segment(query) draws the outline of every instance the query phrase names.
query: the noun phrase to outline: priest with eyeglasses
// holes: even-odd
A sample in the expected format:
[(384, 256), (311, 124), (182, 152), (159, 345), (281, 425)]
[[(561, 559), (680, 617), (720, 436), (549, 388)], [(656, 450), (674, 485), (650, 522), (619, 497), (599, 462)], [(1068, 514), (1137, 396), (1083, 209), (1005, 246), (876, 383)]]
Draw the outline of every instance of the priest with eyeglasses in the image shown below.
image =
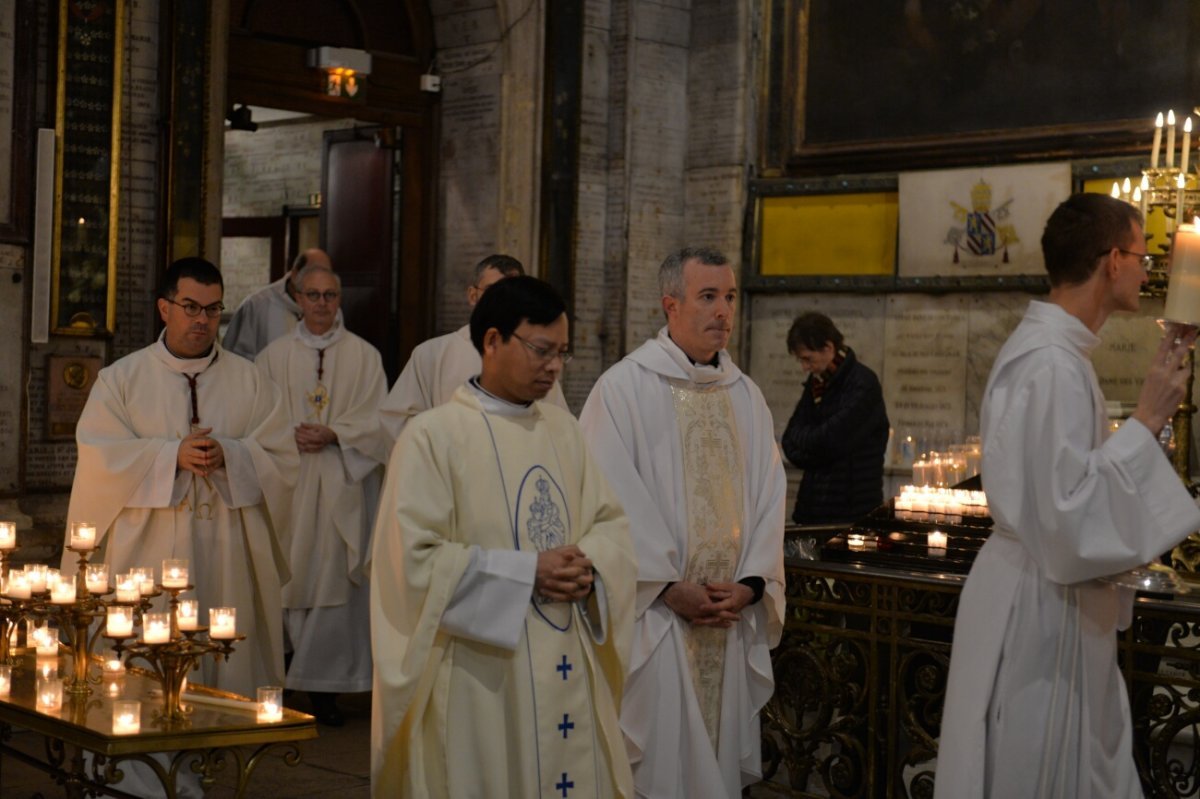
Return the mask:
[[(227, 662), (205, 659), (193, 681), (250, 696), (259, 685), (280, 684), (283, 678), (282, 585), (290, 579), (283, 537), (289, 526), (290, 501), (298, 465), (297, 449), (278, 388), (248, 361), (223, 350), (216, 340), (223, 295), (222, 275), (214, 265), (197, 257), (175, 261), (165, 274), (156, 307), (166, 327), (158, 340), (100, 371), (77, 426), (78, 459), (67, 519), (95, 524), (111, 575), (144, 565), (160, 569), (163, 559), (187, 559), (200, 608), (237, 607), (237, 632), (247, 636)], [(63, 573), (75, 573), (76, 559), (69, 551), (63, 561)]]

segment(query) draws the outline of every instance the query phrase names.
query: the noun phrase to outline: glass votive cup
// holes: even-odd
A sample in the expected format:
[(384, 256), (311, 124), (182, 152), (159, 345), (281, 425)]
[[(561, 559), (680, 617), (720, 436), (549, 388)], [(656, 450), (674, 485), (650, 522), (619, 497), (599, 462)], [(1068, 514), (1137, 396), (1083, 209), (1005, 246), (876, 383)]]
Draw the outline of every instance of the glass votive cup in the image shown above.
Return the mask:
[(59, 666), (57, 657), (40, 657), (36, 659), (35, 670), (36, 676), (40, 678), (48, 678), (60, 676)]
[(154, 580), (154, 569), (151, 567), (139, 567), (132, 571), (135, 581), (138, 585), (140, 595), (145, 596), (153, 594), (156, 588)]
[(119, 602), (138, 602), (141, 596), (139, 575), (131, 572), (118, 575), (117, 579), (116, 600)]
[(109, 589), (109, 566), (106, 564), (88, 564), (86, 568), (85, 577), (85, 584), (89, 592), (93, 594), (105, 594)]
[(16, 544), (16, 526), (15, 522), (9, 521), (0, 521), (0, 550), (10, 550), (15, 548)]
[(847, 534), (847, 547), (852, 550), (860, 550), (865, 549), (866, 545), (865, 536), (860, 534)]
[(47, 591), (47, 583), (49, 568), (46, 564), (27, 564), (26, 569), (26, 576), (29, 582), (30, 590), (34, 593), (41, 593)]
[(113, 713), (112, 722), (113, 734), (126, 735), (135, 734), (140, 731), (140, 722), (141, 708), (140, 701), (135, 699), (121, 699), (113, 702)]
[(232, 639), (236, 637), (236, 609), (231, 607), (210, 607), (209, 616), (210, 625), (209, 634), (210, 639)]
[(11, 569), (6, 582), (4, 594), (9, 597), (15, 599), (30, 599), (32, 594), (32, 590), (28, 574), (22, 570)]
[(71, 522), (69, 526), (68, 549), (78, 552), (91, 551), (96, 547), (96, 527), (89, 522)]
[(118, 655), (113, 651), (106, 651), (101, 654), (102, 660), (102, 672), (105, 677), (115, 677), (125, 674), (125, 665)]
[(283, 716), (282, 696), (283, 688), (279, 686), (266, 686), (257, 688), (257, 721), (261, 723), (271, 723), (281, 721)]
[(73, 604), (76, 600), (76, 585), (74, 581), (69, 579), (65, 579), (53, 584), (51, 588), (51, 603), (57, 605), (66, 605)]
[(8, 664), (0, 664), (0, 696), (9, 696), (12, 684), (12, 666)]
[(117, 606), (111, 606), (107, 609), (106, 630), (106, 635), (117, 638), (131, 637), (133, 633), (133, 617), (134, 611), (133, 607)]
[(187, 588), (189, 575), (187, 559), (167, 559), (162, 561), (162, 587), (167, 588)]
[(176, 612), (178, 628), (182, 631), (193, 631), (198, 629), (198, 600), (192, 599), (180, 600)]
[(39, 677), (36, 682), (36, 706), (39, 711), (57, 711), (62, 708), (63, 680), (59, 677)]
[(59, 642), (56, 630), (46, 625), (42, 625), (34, 628), (32, 638), (35, 643), (36, 653), (38, 657), (57, 656)]
[(147, 644), (164, 644), (169, 642), (171, 637), (170, 618), (168, 613), (148, 613), (143, 615), (143, 626), (142, 641)]
[(124, 686), (124, 674), (113, 678), (104, 680), (105, 686), (105, 692), (107, 696), (115, 698), (121, 696)]

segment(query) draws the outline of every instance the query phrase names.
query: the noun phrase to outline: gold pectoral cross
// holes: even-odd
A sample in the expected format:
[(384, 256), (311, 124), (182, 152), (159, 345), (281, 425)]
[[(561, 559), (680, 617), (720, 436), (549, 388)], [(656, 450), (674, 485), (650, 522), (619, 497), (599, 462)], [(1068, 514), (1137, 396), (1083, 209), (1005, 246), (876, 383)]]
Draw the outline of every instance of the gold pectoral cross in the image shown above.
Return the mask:
[(306, 393), (306, 398), (309, 405), (313, 410), (313, 414), (317, 422), (321, 421), (321, 416), (325, 409), (329, 406), (330, 400), (328, 391), (322, 383), (318, 382), (314, 390)]

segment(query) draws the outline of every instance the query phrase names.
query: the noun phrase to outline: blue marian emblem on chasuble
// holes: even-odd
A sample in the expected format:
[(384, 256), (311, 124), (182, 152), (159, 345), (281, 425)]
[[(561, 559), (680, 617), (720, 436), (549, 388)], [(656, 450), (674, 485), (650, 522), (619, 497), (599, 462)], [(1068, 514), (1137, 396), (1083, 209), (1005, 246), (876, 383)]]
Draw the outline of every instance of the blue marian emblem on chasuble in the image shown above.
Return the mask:
[(526, 523), (529, 538), (539, 551), (545, 551), (566, 545), (566, 529), (557, 506), (550, 494), (550, 484), (545, 476), (539, 476), (536, 481), (536, 495), (529, 507), (529, 517)]
[(965, 227), (951, 227), (944, 242), (954, 247), (953, 262), (960, 263), (959, 251), (964, 249), (972, 256), (992, 256), (1002, 251), (1002, 262), (1009, 263), (1008, 245), (1020, 242), (1013, 224), (1000, 224), (1011, 215), (1011, 198), (995, 208), (991, 208), (992, 196), (992, 187), (982, 179), (971, 190), (971, 210), (951, 200), (955, 222), (965, 223)]
[[(531, 546), (540, 552), (567, 545), (570, 520), (565, 497), (559, 485), (543, 466), (533, 466), (522, 479), (516, 502), (517, 514), (515, 529), (518, 538), (525, 539), (517, 544), (522, 550)], [(570, 606), (566, 603), (550, 603), (535, 595), (534, 607), (538, 614), (551, 626), (562, 632), (570, 627)]]

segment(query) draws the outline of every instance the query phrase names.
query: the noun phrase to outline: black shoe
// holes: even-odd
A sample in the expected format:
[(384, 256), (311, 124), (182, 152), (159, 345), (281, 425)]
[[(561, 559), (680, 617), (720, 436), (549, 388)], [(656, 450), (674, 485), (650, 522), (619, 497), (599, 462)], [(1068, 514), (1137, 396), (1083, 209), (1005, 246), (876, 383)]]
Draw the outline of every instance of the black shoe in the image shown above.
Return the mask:
[(309, 696), (313, 710), (313, 715), (319, 724), (334, 727), (342, 727), (345, 723), (345, 717), (336, 706), (337, 693), (317, 692), (310, 691)]

